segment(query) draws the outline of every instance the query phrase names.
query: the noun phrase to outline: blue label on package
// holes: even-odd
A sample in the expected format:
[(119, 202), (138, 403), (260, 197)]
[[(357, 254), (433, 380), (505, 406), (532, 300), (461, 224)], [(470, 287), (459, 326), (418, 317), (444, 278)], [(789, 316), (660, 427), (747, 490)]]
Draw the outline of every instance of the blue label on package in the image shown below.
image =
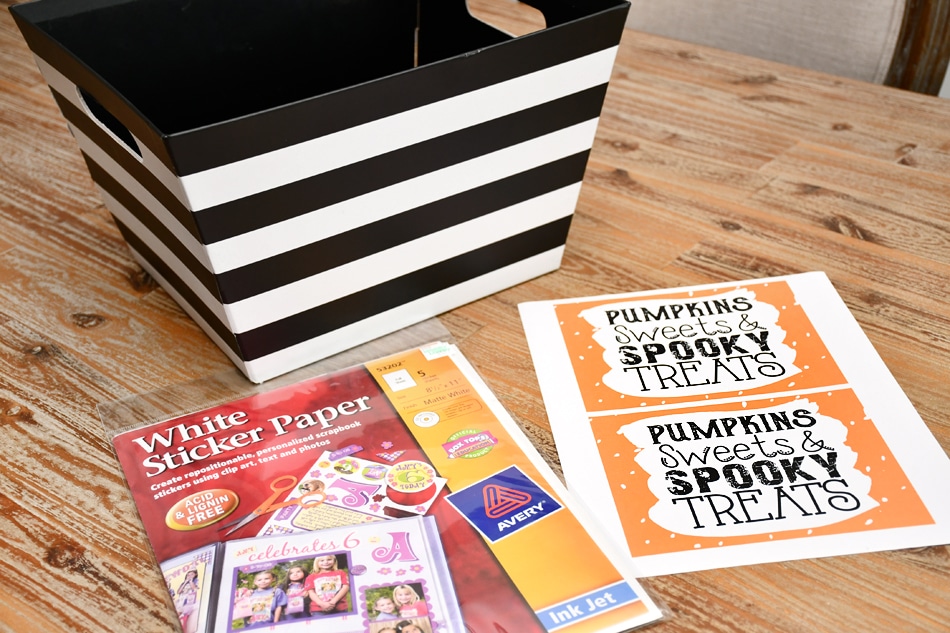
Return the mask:
[(625, 582), (620, 582), (604, 589), (594, 591), (538, 612), (537, 614), (542, 623), (548, 631), (553, 631), (578, 621), (586, 619), (621, 606), (641, 600), (631, 586)]
[(491, 542), (496, 542), (560, 510), (562, 506), (517, 467), (512, 466), (447, 497), (457, 510), (467, 518), (469, 522)]

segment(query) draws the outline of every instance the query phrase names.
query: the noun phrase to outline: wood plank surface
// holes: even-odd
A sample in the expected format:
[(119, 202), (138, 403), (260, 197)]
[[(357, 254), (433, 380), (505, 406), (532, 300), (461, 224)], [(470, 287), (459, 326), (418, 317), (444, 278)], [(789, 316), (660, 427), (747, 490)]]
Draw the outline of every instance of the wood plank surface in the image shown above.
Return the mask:
[[(950, 448), (950, 214), (950, 101), (834, 77), (629, 31), (624, 34), (561, 270), (447, 313), (440, 320), (555, 470), (557, 455), (516, 308), (522, 301), (629, 291), (824, 269), (944, 449)], [(225, 356), (131, 258), (7, 9), (11, 1), (0, 0), (0, 577), (0, 632), (59, 631), (174, 631), (176, 622), (98, 414), (98, 404), (203, 378), (235, 373)], [(950, 631), (950, 548), (928, 548), (752, 566), (653, 578), (647, 584), (670, 611), (670, 618), (650, 629), (659, 632), (923, 632)], [(511, 2), (471, 0), (472, 10), (515, 33), (540, 28), (536, 16)]]

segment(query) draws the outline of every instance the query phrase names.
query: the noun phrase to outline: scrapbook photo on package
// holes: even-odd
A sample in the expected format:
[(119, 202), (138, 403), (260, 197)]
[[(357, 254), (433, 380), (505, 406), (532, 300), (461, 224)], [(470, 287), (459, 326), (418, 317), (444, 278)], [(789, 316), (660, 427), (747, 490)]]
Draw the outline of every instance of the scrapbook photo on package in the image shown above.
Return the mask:
[(162, 573), (180, 623), (183, 633), (205, 633), (211, 630), (209, 626), (210, 619), (209, 615), (213, 607), (213, 602), (216, 597), (215, 590), (215, 570), (219, 548), (214, 545), (209, 545), (166, 561), (160, 565)]
[(453, 583), (449, 575), (434, 519), (417, 517), (265, 538), (245, 539), (228, 542), (222, 557), (222, 581), (216, 616), (216, 631), (240, 631), (261, 628), (291, 632), (296, 630), (332, 633), (358, 633), (368, 631), (384, 631), (388, 623), (403, 632), (411, 624), (425, 632), (464, 633)]

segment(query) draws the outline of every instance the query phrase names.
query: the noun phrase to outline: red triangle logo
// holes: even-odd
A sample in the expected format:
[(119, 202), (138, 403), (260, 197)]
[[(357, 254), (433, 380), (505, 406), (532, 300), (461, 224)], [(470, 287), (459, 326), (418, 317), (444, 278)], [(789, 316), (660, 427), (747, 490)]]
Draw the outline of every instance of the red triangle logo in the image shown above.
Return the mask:
[(483, 497), (486, 516), (492, 519), (496, 519), (511, 513), (511, 512), (530, 503), (532, 498), (529, 494), (521, 491), (501, 486), (491, 484), (484, 487), (483, 492)]

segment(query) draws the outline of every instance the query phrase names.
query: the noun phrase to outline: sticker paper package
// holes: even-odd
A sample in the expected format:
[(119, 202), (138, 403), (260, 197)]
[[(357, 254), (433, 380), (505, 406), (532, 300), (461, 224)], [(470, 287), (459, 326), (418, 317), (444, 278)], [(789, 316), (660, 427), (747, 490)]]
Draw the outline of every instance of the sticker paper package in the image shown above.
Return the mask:
[(942, 488), (950, 478), (950, 461), (904, 394), (823, 272), (777, 278), (630, 294), (523, 303), (519, 307), (569, 489), (583, 497), (595, 515), (646, 576), (744, 564), (950, 543), (950, 499)]
[(203, 553), (202, 578), (214, 579), (209, 598), (180, 610), (184, 630), (224, 633), (251, 628), (349, 633), (390, 633), (387, 627), (425, 633), (495, 633), (499, 631), (588, 633), (625, 631), (658, 620), (663, 613), (636, 580), (637, 569), (611, 550), (611, 544), (561, 484), (455, 346), (441, 341), (284, 387), (278, 387), (175, 418), (121, 432), (112, 440), (153, 550), (173, 589)]

